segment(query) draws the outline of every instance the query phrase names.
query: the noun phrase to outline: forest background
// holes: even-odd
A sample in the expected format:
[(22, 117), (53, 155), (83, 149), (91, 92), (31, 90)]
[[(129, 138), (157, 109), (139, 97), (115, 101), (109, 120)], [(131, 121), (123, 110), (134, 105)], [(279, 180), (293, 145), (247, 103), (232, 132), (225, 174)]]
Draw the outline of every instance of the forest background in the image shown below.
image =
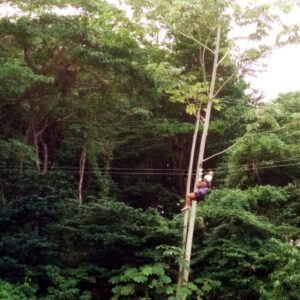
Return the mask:
[[(271, 103), (262, 104), (252, 95), (245, 95), (246, 84), (243, 77), (246, 72), (253, 72), (253, 67), (238, 69), (239, 61), (228, 55), (232, 48), (225, 27), (221, 40), (221, 53), (226, 57), (218, 67), (217, 82), (221, 87), (226, 77), (231, 77), (214, 100), (205, 157), (222, 152), (204, 163), (204, 171), (214, 170), (215, 175), (211, 192), (203, 202), (198, 203), (189, 283), (179, 288), (177, 284), (178, 262), (183, 263), (181, 249), (183, 217), (180, 211), (185, 193), (188, 167), (195, 123), (196, 106), (202, 101), (201, 114), (205, 115), (207, 85), (199, 68), (203, 62), (198, 43), (166, 26), (166, 38), (163, 42), (158, 39), (157, 27), (128, 19), (122, 11), (104, 1), (57, 0), (21, 1), (0, 1), (17, 6), (25, 13), (0, 19), (0, 231), (0, 299), (178, 299), (184, 297), (188, 299), (299, 299), (300, 266), (299, 237), (300, 190), (299, 186), (300, 164), (300, 92), (283, 93)], [(251, 48), (246, 54), (246, 62), (259, 62), (267, 50)], [(77, 13), (72, 15), (55, 15), (51, 9), (73, 6)], [(298, 42), (297, 28), (285, 32), (287, 39), (281, 44)], [(226, 5), (227, 1), (201, 1), (215, 4), (212, 11)], [(139, 1), (132, 1), (137, 16), (144, 12)], [(210, 46), (215, 44), (205, 27), (202, 33)], [(266, 6), (255, 11), (265, 18), (269, 10)], [(213, 59), (209, 57), (204, 63), (207, 71), (212, 69)], [(289, 6), (286, 0), (285, 5), (277, 1), (288, 12)], [(185, 5), (194, 1), (174, 1)], [(200, 134), (204, 126), (200, 123)]]

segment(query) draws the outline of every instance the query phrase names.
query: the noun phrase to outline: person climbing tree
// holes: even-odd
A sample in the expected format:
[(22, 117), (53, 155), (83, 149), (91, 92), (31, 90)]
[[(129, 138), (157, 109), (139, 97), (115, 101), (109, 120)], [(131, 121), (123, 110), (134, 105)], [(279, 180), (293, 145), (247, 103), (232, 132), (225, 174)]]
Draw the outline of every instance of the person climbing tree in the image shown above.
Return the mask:
[(191, 200), (195, 200), (198, 201), (203, 200), (211, 187), (211, 183), (213, 178), (213, 172), (208, 173), (210, 174), (205, 175), (203, 180), (199, 180), (199, 181), (197, 184), (197, 189), (194, 193), (190, 193), (186, 194), (186, 200), (184, 208), (181, 209), (181, 211), (185, 211), (190, 209), (191, 207)]

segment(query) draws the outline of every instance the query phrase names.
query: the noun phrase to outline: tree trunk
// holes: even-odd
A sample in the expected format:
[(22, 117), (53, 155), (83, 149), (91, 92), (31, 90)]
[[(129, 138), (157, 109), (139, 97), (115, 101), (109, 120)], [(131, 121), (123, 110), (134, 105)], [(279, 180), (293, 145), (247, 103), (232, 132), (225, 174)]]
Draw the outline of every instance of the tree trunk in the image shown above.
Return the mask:
[(41, 140), (40, 138), (43, 148), (43, 167), (42, 174), (46, 174), (48, 170), (48, 149), (47, 145), (42, 138)]
[[(40, 136), (41, 136), (42, 131), (38, 132), (39, 133), (34, 132), (33, 135), (34, 144), (36, 159), (36, 166), (38, 173), (45, 174), (47, 173), (48, 169), (48, 149), (47, 145), (44, 141)], [(41, 166), (39, 154), (40, 154), (40, 147), (39, 143), (41, 143), (43, 148), (43, 168), (41, 171)]]
[[(205, 117), (205, 121), (201, 139), (200, 148), (197, 166), (197, 171), (202, 169), (204, 155), (209, 124), (210, 120), (211, 110), (213, 102), (214, 91), (215, 87), (216, 77), (218, 62), (218, 58), (220, 43), (221, 29), (219, 24), (217, 28), (216, 47), (215, 45), (214, 60), (211, 82), (210, 87), (208, 103)], [(192, 201), (191, 216), (189, 221), (189, 225), (186, 246), (185, 257), (188, 267), (190, 267), (190, 262), (192, 246), (194, 229), (195, 218), (196, 212), (196, 201)], [(183, 282), (187, 284), (190, 270), (184, 269), (183, 274)], [(195, 180), (195, 187), (200, 177), (200, 173), (199, 175), (198, 171)], [(183, 296), (182, 300), (186, 299)]]
[[(190, 193), (191, 182), (192, 176), (193, 165), (195, 153), (195, 149), (198, 135), (200, 121), (200, 117), (201, 107), (200, 105), (197, 112), (197, 115), (194, 132), (193, 137), (191, 150), (190, 157), (188, 172), (188, 176), (186, 186), (186, 194)], [(182, 249), (184, 250), (186, 246), (186, 241), (188, 225), (188, 220), (189, 212), (187, 209), (184, 213), (183, 237), (182, 240)], [(182, 286), (183, 272), (183, 267), (180, 263), (179, 267), (178, 282), (178, 286)]]
[(39, 136), (38, 134), (34, 132), (33, 135), (34, 144), (36, 159), (36, 167), (39, 174), (41, 170), (40, 166), (39, 151)]
[(258, 166), (254, 159), (252, 159), (252, 163), (253, 171), (256, 176), (257, 179), (260, 184), (262, 181), (259, 175), (258, 171), (257, 167), (258, 169)]
[(86, 161), (86, 147), (84, 147), (81, 154), (80, 163), (80, 167), (79, 174), (80, 176), (78, 188), (78, 200), (81, 205), (82, 203), (82, 186), (84, 174), (85, 165)]

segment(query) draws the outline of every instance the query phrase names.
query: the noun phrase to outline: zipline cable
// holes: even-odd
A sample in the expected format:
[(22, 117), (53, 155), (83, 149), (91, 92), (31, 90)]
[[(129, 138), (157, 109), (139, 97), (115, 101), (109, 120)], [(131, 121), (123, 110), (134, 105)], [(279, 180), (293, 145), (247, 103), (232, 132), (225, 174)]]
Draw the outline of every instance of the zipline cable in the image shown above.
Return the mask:
[[(96, 168), (101, 171), (104, 170), (112, 171), (112, 172), (120, 170), (121, 171), (125, 170), (130, 171), (130, 170), (134, 171), (180, 171), (184, 172), (188, 169), (170, 168), (134, 168), (111, 167), (107, 169), (107, 168), (102, 167), (100, 168)], [(51, 170), (62, 170), (79, 171), (79, 167), (67, 166), (60, 166), (58, 167), (52, 167)], [(298, 160), (300, 159), (300, 157), (296, 157), (298, 158), (280, 160), (268, 161), (263, 161), (263, 163), (269, 163), (286, 162)], [(202, 170), (206, 171), (213, 171), (219, 169), (217, 168), (209, 168), (205, 169)], [(14, 169), (16, 168), (11, 166), (9, 167), (0, 167), (0, 171), (2, 169)], [(234, 168), (247, 166), (250, 164), (242, 164), (240, 165), (235, 165)], [(88, 167), (84, 169), (86, 170), (84, 171), (94, 170), (94, 168)], [(224, 169), (230, 169), (230, 167), (221, 167)], [(256, 163), (262, 163), (261, 161), (257, 161)], [(36, 169), (31, 169), (34, 170)], [(163, 172), (161, 173), (164, 174)]]
[[(187, 172), (182, 173), (176, 172), (134, 172), (114, 171), (106, 171), (111, 175), (146, 175), (150, 176), (151, 175), (158, 175), (179, 176), (186, 176)], [(266, 166), (251, 168), (242, 168), (233, 170), (223, 171), (216, 171), (213, 173), (224, 174), (222, 173), (229, 174), (236, 173), (254, 170), (265, 169), (289, 166), (293, 166), (300, 165), (300, 161), (295, 163), (283, 164), (270, 166)], [(72, 170), (53, 170), (49, 169), (47, 173), (59, 173), (61, 172), (73, 174), (78, 174), (79, 168), (78, 171)], [(1, 170), (11, 172), (20, 172), (21, 170), (17, 168), (4, 168)], [(34, 169), (24, 169), (23, 172), (35, 172), (38, 170)], [(96, 171), (85, 171), (86, 174), (95, 174), (98, 172)], [(196, 175), (196, 172), (193, 172), (193, 175)], [(245, 167), (248, 165), (244, 165)], [(212, 169), (208, 169), (206, 170), (210, 170)]]

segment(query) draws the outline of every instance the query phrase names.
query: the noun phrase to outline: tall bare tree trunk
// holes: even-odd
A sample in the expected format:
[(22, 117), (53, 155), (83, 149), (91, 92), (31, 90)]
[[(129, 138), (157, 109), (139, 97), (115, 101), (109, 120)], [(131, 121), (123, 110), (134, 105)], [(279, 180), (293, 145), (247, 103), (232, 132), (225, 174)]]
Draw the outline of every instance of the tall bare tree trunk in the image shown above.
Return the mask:
[[(197, 166), (197, 171), (202, 168), (208, 130), (210, 120), (211, 110), (213, 102), (214, 93), (218, 63), (219, 49), (220, 45), (221, 29), (219, 24), (217, 30), (216, 44), (215, 48), (214, 57), (214, 61), (211, 80), (209, 95), (208, 103), (205, 118), (204, 126), (201, 139), (200, 148)], [(186, 245), (185, 258), (189, 268), (190, 266), (190, 262), (192, 246), (193, 239), (194, 227), (196, 212), (196, 201), (192, 201), (191, 216), (190, 216), (188, 232)], [(183, 275), (183, 282), (186, 283), (188, 282), (189, 274), (189, 270), (184, 268)], [(195, 180), (195, 187), (200, 177), (200, 173), (199, 175), (198, 171)], [(181, 298), (184, 300), (185, 297)]]
[(79, 174), (80, 176), (78, 188), (78, 200), (81, 205), (82, 203), (82, 186), (84, 174), (85, 165), (86, 161), (86, 148), (84, 145), (84, 147), (81, 154), (80, 163), (80, 167)]
[[(198, 135), (200, 121), (201, 105), (200, 105), (197, 112), (195, 127), (193, 137), (191, 150), (190, 157), (188, 172), (188, 176), (186, 186), (186, 194), (190, 193), (192, 176), (193, 165), (195, 153), (196, 144)], [(182, 249), (184, 250), (186, 246), (186, 241), (188, 225), (188, 220), (189, 212), (187, 209), (184, 213), (183, 237), (182, 240)], [(183, 267), (180, 263), (179, 267), (178, 282), (178, 286), (182, 286), (183, 272)]]
[(192, 144), (190, 157), (188, 173), (188, 176), (186, 189), (186, 193), (189, 193), (191, 190), (191, 186), (192, 174), (194, 159), (195, 155), (195, 151), (197, 140), (199, 128), (200, 120), (201, 106), (199, 106), (197, 113), (195, 127)]

